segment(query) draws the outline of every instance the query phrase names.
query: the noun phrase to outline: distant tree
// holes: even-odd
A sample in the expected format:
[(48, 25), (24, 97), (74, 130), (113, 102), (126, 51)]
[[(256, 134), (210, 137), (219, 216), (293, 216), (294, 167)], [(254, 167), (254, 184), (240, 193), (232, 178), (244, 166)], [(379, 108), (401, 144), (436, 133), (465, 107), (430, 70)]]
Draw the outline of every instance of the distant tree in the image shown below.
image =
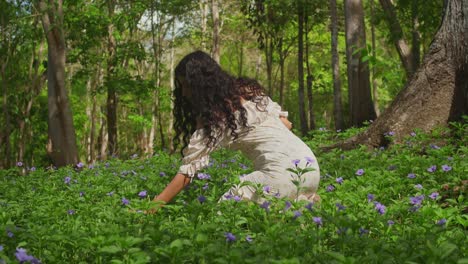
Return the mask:
[(339, 66), (338, 41), (338, 26), (337, 5), (336, 0), (331, 0), (329, 5), (331, 22), (330, 24), (331, 30), (331, 44), (332, 60), (332, 64), (334, 100), (334, 117), (335, 129), (338, 130), (344, 129), (343, 111), (341, 89), (341, 82)]

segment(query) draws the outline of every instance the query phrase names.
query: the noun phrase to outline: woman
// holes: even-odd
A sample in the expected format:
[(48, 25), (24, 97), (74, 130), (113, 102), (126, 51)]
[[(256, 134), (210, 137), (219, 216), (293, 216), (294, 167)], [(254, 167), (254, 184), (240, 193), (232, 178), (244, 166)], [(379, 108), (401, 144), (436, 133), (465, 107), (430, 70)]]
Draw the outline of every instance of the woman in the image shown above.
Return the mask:
[[(221, 199), (237, 195), (243, 199), (259, 202), (261, 198), (256, 195), (256, 188), (251, 185), (261, 184), (267, 190), (266, 194), (295, 199), (304, 199), (313, 200), (317, 198), (316, 193), (319, 182), (319, 167), (314, 155), (308, 146), (290, 131), (292, 125), (287, 119), (288, 113), (281, 110), (280, 106), (265, 95), (261, 86), (255, 80), (242, 78), (237, 79), (225, 72), (210, 56), (203, 52), (197, 51), (184, 57), (175, 69), (175, 105), (174, 110), (176, 135), (175, 145), (179, 144), (178, 138), (182, 137), (184, 145), (182, 149), (183, 163), (175, 177), (159, 195), (155, 197), (154, 201), (169, 202), (175, 196), (188, 184), (198, 171), (209, 165), (209, 154), (217, 148), (224, 147), (242, 152), (253, 161), (255, 171), (243, 177), (241, 181), (254, 183), (240, 187), (233, 186)], [(313, 168), (300, 177), (300, 189), (292, 180), (298, 180), (296, 175), (292, 175), (287, 169), (296, 166)]]

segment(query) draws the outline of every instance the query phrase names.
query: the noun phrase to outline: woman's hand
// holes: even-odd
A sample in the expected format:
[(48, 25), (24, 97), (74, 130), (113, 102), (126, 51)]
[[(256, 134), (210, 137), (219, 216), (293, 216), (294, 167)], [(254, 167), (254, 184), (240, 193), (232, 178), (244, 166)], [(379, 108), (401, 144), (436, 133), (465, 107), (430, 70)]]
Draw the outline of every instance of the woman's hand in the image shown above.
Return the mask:
[(292, 129), (292, 124), (286, 117), (280, 116), (280, 119), (286, 127), (290, 130)]

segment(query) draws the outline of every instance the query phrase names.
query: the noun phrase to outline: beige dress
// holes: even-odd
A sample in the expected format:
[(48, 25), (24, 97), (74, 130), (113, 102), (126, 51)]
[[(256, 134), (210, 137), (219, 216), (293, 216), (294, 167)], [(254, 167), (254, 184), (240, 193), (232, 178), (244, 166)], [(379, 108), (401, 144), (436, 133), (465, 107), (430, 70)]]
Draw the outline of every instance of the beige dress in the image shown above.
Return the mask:
[[(242, 177), (240, 181), (263, 185), (267, 195), (274, 195), (278, 197), (287, 197), (293, 199), (311, 199), (317, 190), (320, 178), (319, 166), (311, 149), (282, 123), (280, 116), (287, 117), (288, 113), (281, 110), (280, 106), (265, 95), (262, 100), (258, 110), (256, 102), (248, 101), (243, 104), (246, 112), (248, 127), (241, 127), (238, 131), (239, 137), (234, 141), (230, 135), (230, 131), (228, 129), (219, 140), (217, 146), (211, 148), (207, 147), (204, 129), (199, 129), (194, 132), (184, 153), (183, 163), (178, 172), (193, 178), (198, 171), (209, 165), (209, 154), (217, 148), (224, 147), (234, 150), (239, 150), (253, 162), (255, 171)], [(250, 184), (242, 184), (232, 187), (221, 199), (237, 195), (243, 199), (259, 201), (260, 197), (256, 193), (256, 188)], [(303, 174), (300, 179), (299, 197), (297, 197), (298, 189), (291, 180), (297, 180), (297, 176), (287, 170), (287, 168), (294, 168), (293, 160), (300, 160), (298, 167), (311, 167), (315, 170)], [(240, 112), (235, 112), (237, 118)]]

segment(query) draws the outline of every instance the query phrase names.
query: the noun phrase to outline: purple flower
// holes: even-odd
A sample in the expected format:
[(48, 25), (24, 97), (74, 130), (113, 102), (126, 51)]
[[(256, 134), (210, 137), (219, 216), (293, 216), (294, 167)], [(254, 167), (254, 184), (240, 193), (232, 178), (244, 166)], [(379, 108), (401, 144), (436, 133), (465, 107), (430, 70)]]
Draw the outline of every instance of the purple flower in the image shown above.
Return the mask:
[(434, 192), (430, 194), (429, 197), (434, 200), (439, 196), (439, 193), (438, 192)]
[(396, 223), (392, 220), (388, 220), (387, 223), (390, 227), (391, 226), (395, 224)]
[(444, 172), (448, 172), (448, 171), (452, 170), (452, 167), (448, 165), (444, 164), (443, 166), (442, 164), (442, 169)]
[(71, 181), (71, 177), (67, 177), (69, 176), (65, 177), (64, 182), (66, 184), (70, 184)]
[(160, 171), (159, 176), (162, 177), (166, 176), (166, 173), (165, 172), (161, 172)]
[(313, 221), (316, 225), (320, 226), (323, 225), (322, 218), (320, 217), (313, 217)]
[(138, 193), (138, 195), (140, 198), (145, 198), (147, 195), (147, 191), (145, 190), (141, 191)]
[(413, 138), (414, 136), (415, 138), (416, 134), (415, 132), (411, 132), (410, 134)]
[(442, 226), (446, 224), (447, 220), (444, 218), (442, 219), (441, 219), (437, 221), (437, 225)]
[(14, 236), (13, 232), (9, 231), (7, 231), (7, 236), (11, 238)]
[(266, 193), (270, 193), (271, 189), (271, 187), (267, 185), (263, 187), (263, 191)]
[(68, 210), (68, 214), (71, 215), (75, 214), (75, 210)]
[(362, 228), (359, 228), (360, 237), (361, 236), (369, 233), (369, 230), (365, 229), (361, 227)]
[(397, 167), (396, 165), (390, 165), (388, 168), (389, 171), (392, 171), (398, 168)]
[(340, 178), (336, 178), (336, 182), (339, 184), (342, 184), (344, 180), (343, 181), (343, 177), (338, 177)]
[(240, 168), (244, 170), (248, 168), (245, 164), (240, 163), (240, 165), (239, 163)]
[(30, 168), (30, 171), (36, 171), (36, 166), (35, 168), (34, 166)]
[(3, 251), (4, 248), (3, 245), (0, 245), (0, 252)]
[(234, 242), (236, 239), (235, 235), (231, 234), (233, 233), (227, 232), (223, 235), (226, 237), (226, 241), (229, 242)]
[(427, 170), (428, 172), (432, 172), (431, 173), (436, 171), (437, 167), (436, 165), (434, 165), (430, 166)]
[(415, 186), (414, 184), (414, 188), (418, 189), (419, 190), (423, 189), (423, 186), (420, 184), (416, 184)]
[(418, 211), (421, 207), (421, 205), (414, 205), (416, 206), (412, 206), (409, 210), (409, 211), (414, 212)]
[(81, 162), (80, 162), (76, 165), (78, 168), (81, 168), (85, 165)]
[(452, 157), (447, 157), (447, 160), (452, 161), (453, 161), (454, 158)]
[(416, 178), (416, 175), (413, 173), (409, 173), (407, 176), (407, 178), (412, 179)]
[(326, 188), (327, 192), (331, 192), (335, 190), (335, 187), (332, 185), (328, 185)]
[(437, 149), (435, 150), (440, 149), (440, 147), (434, 144), (430, 144), (430, 147), (433, 149)]
[(266, 212), (270, 212), (269, 211), (270, 202), (266, 201), (265, 201), (259, 206), (264, 209), (265, 209)]
[(240, 202), (242, 200), (241, 197), (236, 195), (236, 197), (235, 195), (233, 199), (237, 202)]
[(18, 163), (17, 161), (17, 166), (20, 167), (24, 166), (23, 165), (23, 164), (20, 160)]
[(112, 196), (115, 192), (116, 191), (112, 191), (106, 194), (109, 196)]
[(304, 207), (310, 211), (312, 211), (312, 208), (314, 204), (313, 202), (310, 202)]
[(199, 202), (203, 204), (205, 201), (206, 203), (206, 199), (207, 200), (205, 196), (201, 195), (199, 196), (197, 197), (199, 198), (197, 198)]
[(293, 162), (292, 163), (297, 167), (299, 165), (300, 161), (299, 159), (295, 159), (291, 161)]
[(296, 211), (293, 212), (294, 215), (293, 218), (296, 219), (302, 215), (302, 213), (301, 212), (296, 210)]
[(207, 180), (211, 179), (211, 176), (209, 174), (203, 173), (198, 173), (197, 175), (198, 179), (203, 180)]
[(253, 240), (253, 238), (249, 235), (247, 235), (245, 239), (247, 242), (251, 243)]
[(285, 211), (289, 210), (292, 205), (290, 201), (285, 201), (285, 206), (284, 211)]
[(17, 259), (20, 263), (29, 262), (35, 264), (42, 263), (38, 259), (32, 256), (27, 254), (25, 249), (21, 248), (17, 248), (16, 251), (15, 255)]
[(339, 203), (334, 204), (336, 205), (338, 211), (341, 211), (346, 209), (347, 208), (343, 205)]
[(85, 193), (84, 192), (80, 192), (79, 195), (81, 197), (83, 197)]
[(385, 134), (388, 136), (394, 136), (395, 134), (395, 132), (394, 131), (390, 131)]
[(382, 215), (385, 214), (386, 210), (386, 207), (382, 204), (378, 202), (376, 203), (375, 204), (375, 208), (378, 213)]
[(362, 169), (358, 169), (355, 174), (359, 176), (363, 175), (364, 174), (364, 170)]
[(129, 200), (124, 197), (123, 197), (121, 201), (123, 205), (127, 205), (131, 202)]
[(224, 197), (225, 199), (229, 200), (233, 198), (233, 195), (229, 193), (227, 194), (225, 194)]
[(316, 160), (311, 157), (305, 157), (305, 159), (307, 163), (307, 165), (310, 164), (314, 163), (315, 161)]
[(367, 197), (368, 202), (370, 202), (374, 200), (374, 195), (372, 194), (368, 194)]
[(421, 204), (424, 199), (424, 195), (418, 195), (420, 196), (410, 197), (410, 203), (413, 205), (417, 205), (415, 206), (421, 205)]
[(202, 187), (203, 190), (205, 190), (209, 189), (209, 187), (208, 183), (205, 183)]

